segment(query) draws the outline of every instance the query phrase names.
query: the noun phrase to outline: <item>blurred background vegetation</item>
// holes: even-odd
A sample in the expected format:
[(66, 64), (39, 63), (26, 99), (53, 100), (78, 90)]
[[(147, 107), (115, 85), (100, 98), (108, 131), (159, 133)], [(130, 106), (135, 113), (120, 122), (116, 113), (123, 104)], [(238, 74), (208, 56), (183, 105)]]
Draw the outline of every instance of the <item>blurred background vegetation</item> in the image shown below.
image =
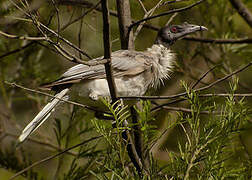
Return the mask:
[[(156, 91), (150, 92), (151, 95), (174, 95), (185, 91), (189, 94), (181, 99), (185, 100), (154, 111), (150, 110), (157, 105), (171, 102), (172, 100), (159, 100), (142, 102), (142, 110), (138, 110), (145, 152), (149, 175), (146, 173), (143, 178), (150, 179), (250, 179), (252, 174), (252, 117), (251, 113), (252, 97), (234, 97), (235, 93), (252, 94), (252, 68), (250, 67), (212, 87), (207, 89), (204, 93), (229, 93), (229, 97), (199, 97), (200, 94), (190, 90), (203, 74), (213, 68), (197, 85), (195, 89), (205, 86), (227, 75), (244, 66), (252, 61), (252, 44), (250, 38), (250, 43), (207, 43), (187, 39), (177, 42), (171, 49), (177, 53), (177, 62), (174, 72), (169, 80)], [(6, 38), (0, 34), (0, 179), (8, 179), (14, 174), (31, 164), (81, 142), (86, 141), (83, 145), (51, 160), (34, 167), (15, 179), (140, 179), (130, 161), (118, 135), (113, 135), (110, 121), (96, 120), (92, 113), (86, 109), (68, 104), (62, 105), (46, 123), (23, 144), (19, 148), (15, 148), (17, 137), (25, 126), (42, 108), (50, 98), (18, 88), (5, 83), (14, 82), (25, 87), (36, 89), (43, 83), (55, 80), (68, 68), (74, 65), (56, 52), (51, 44), (45, 41), (35, 41)], [(33, 0), (16, 2), (22, 10), (18, 9), (10, 0), (1, 0), (0, 5), (0, 30), (13, 35), (34, 37), (42, 35), (34, 24), (27, 21), (28, 17), (22, 12), (29, 3), (29, 11), (41, 22), (86, 52), (93, 58), (103, 56), (102, 25), (102, 19), (101, 6), (99, 5), (82, 18), (66, 27), (68, 23), (90, 10), (99, 1), (89, 0), (52, 0), (45, 1)], [(135, 49), (139, 51), (144, 50), (152, 45), (157, 33), (154, 29), (162, 27), (172, 18), (171, 24), (180, 24), (184, 22), (206, 26), (209, 30), (203, 33), (193, 34), (194, 37), (217, 39), (244, 39), (252, 37), (251, 27), (238, 13), (228, 0), (207, 0), (197, 6), (179, 13), (152, 19), (146, 23), (155, 28), (144, 27), (138, 35), (135, 41)], [(132, 20), (141, 20), (147, 11), (155, 6), (160, 0), (130, 0)], [(120, 50), (119, 34), (115, 0), (110, 0), (109, 4), (111, 12), (111, 31), (112, 51)], [(189, 5), (197, 1), (187, 0), (164, 4), (156, 9), (153, 15)], [(60, 40), (61, 45), (76, 56), (85, 60), (89, 59)], [(252, 0), (242, 0), (246, 7), (252, 12)], [(53, 41), (58, 43), (58, 38), (54, 35)], [(58, 28), (63, 28), (59, 33)]]

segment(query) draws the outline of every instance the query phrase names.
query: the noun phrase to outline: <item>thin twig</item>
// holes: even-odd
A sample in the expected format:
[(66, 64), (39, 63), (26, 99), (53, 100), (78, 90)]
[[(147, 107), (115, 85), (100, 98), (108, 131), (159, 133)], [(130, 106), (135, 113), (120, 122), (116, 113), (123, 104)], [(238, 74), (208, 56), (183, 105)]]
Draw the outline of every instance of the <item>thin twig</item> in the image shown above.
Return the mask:
[(163, 16), (164, 16), (178, 12), (180, 12), (193, 8), (195, 6), (196, 6), (205, 1), (206, 0), (200, 0), (195, 3), (193, 3), (193, 4), (182, 8), (171, 10), (167, 12), (166, 12), (156, 15), (142, 19), (133, 23), (129, 26), (129, 32), (131, 31), (133, 27), (145, 21), (146, 21), (156, 18)]
[(94, 137), (93, 137), (80, 143), (68, 148), (67, 148), (60, 152), (55, 154), (55, 155), (48, 156), (48, 157), (38, 161), (29, 166), (22, 170), (12, 176), (9, 180), (13, 180), (14, 179), (20, 175), (34, 167), (39, 165), (61, 155), (67, 152), (68, 151), (69, 151), (76, 148), (89, 142), (97, 139), (103, 137), (102, 135)]
[[(158, 7), (159, 7), (163, 0), (160, 0), (154, 7), (147, 12), (145, 14), (143, 18), (144, 19), (152, 15)], [(135, 40), (137, 36), (141, 30), (143, 26), (146, 21), (142, 21), (144, 22), (140, 23), (134, 33), (133, 39), (135, 42)]]
[(177, 12), (173, 14), (169, 19), (165, 25), (166, 26), (170, 25), (170, 24), (173, 20), (178, 14)]
[(141, 0), (137, 0), (140, 5), (142, 8), (145, 14), (147, 13), (147, 11), (142, 1)]
[(95, 9), (100, 5), (101, 1), (101, 0), (99, 2), (95, 4), (89, 9), (80, 16), (64, 25), (60, 30), (61, 31), (63, 31), (69, 26), (82, 19), (84, 18), (82, 17), (84, 17)]
[[(80, 21), (79, 29), (78, 36), (78, 46), (81, 50), (82, 39), (83, 35), (82, 37), (83, 22), (83, 17)], [(80, 52), (79, 54), (79, 58), (82, 59), (82, 56)]]
[(232, 95), (232, 96), (237, 97), (252, 97), (252, 93), (248, 93), (236, 94), (238, 93), (234, 94), (226, 93), (220, 93), (216, 94), (212, 93), (214, 94), (208, 93), (210, 94), (202, 94), (198, 96), (201, 97), (228, 97)]
[(38, 41), (42, 41), (46, 40), (46, 37), (35, 37), (23, 36), (19, 36), (6, 33), (0, 30), (0, 35), (2, 35), (7, 38), (14, 39), (25, 40)]
[(58, 33), (57, 40), (57, 44), (59, 42), (59, 38), (60, 28), (60, 23), (59, 10), (57, 6), (56, 5), (55, 1), (53, 0), (51, 0), (52, 3), (54, 8), (55, 8), (57, 19), (57, 35)]
[[(13, 82), (12, 83), (10, 82), (5, 81), (4, 83), (10, 85), (14, 87), (17, 87), (25, 90), (28, 91), (39, 94), (53, 98), (59, 99), (60, 101), (71, 104), (84, 108), (91, 110), (96, 112), (97, 110), (98, 109), (82, 104), (76, 102), (63, 99), (57, 97), (48, 93), (43, 92), (41, 91), (28, 88), (21, 85), (19, 85)], [(104, 113), (106, 112), (98, 111)]]
[(27, 44), (16, 49), (5, 53), (5, 54), (0, 55), (0, 59), (1, 59), (10, 55), (14, 54), (23, 50), (29, 47), (33, 44), (34, 44), (34, 41), (28, 43)]
[[(191, 113), (194, 112), (190, 109), (182, 107), (179, 107), (167, 106), (166, 105), (162, 107), (164, 109), (174, 111), (179, 111), (187, 113)], [(201, 111), (198, 113), (203, 114), (220, 114), (220, 112), (210, 111)]]
[[(181, 96), (185, 96), (187, 94), (182, 93), (180, 94), (179, 94), (168, 96), (127, 96), (129, 97), (125, 96), (126, 97), (122, 96), (123, 97), (119, 96), (119, 98), (126, 99), (142, 99), (146, 100), (149, 99), (147, 100), (158, 99), (160, 100), (165, 99), (163, 100), (169, 99), (173, 99)], [(227, 97), (231, 95), (230, 93), (211, 93), (209, 94), (203, 94), (197, 95), (200, 97)], [(235, 97), (252, 97), (252, 93), (242, 93), (240, 94), (231, 94)]]
[(204, 43), (223, 44), (234, 44), (247, 43), (249, 43), (247, 44), (252, 43), (252, 38), (248, 38), (234, 39), (209, 39), (205, 38), (193, 37), (186, 37), (182, 39), (185, 40), (194, 41)]
[[(60, 45), (60, 43), (56, 43), (50, 39), (47, 35), (45, 35), (46, 37), (37, 38), (33, 38), (29, 37), (29, 40), (44, 40), (48, 42), (53, 45), (58, 52), (64, 57), (68, 60), (72, 62), (83, 64), (90, 66), (94, 66), (99, 64), (103, 64), (107, 63), (108, 60), (106, 59), (101, 60), (101, 59), (89, 61), (84, 61), (77, 57), (71, 53), (69, 52)], [(76, 46), (75, 45), (71, 46), (71, 44), (70, 42), (59, 35), (57, 35), (57, 33), (50, 29), (46, 26), (42, 24), (35, 24), (39, 27), (43, 27), (44, 28), (55, 35), (56, 36), (57, 36), (62, 40), (68, 44), (68, 45), (74, 48), (86, 56), (90, 57)], [(4, 33), (6, 36), (10, 36), (10, 38), (15, 38), (21, 37), (21, 39), (25, 38), (25, 36), (19, 36), (11, 35)], [(31, 22), (33, 21), (29, 20), (27, 20)], [(41, 33), (45, 34), (42, 32), (41, 32)], [(41, 31), (41, 28), (40, 29)]]
[(189, 0), (171, 0), (173, 1), (168, 1), (161, 4), (161, 6), (163, 6), (169, 4), (180, 2), (187, 1), (191, 1)]
[(219, 65), (216, 65), (203, 74), (193, 85), (192, 88), (193, 90), (201, 81), (202, 80), (208, 75), (208, 73), (212, 72), (215, 68), (221, 65), (222, 64), (217, 64)]

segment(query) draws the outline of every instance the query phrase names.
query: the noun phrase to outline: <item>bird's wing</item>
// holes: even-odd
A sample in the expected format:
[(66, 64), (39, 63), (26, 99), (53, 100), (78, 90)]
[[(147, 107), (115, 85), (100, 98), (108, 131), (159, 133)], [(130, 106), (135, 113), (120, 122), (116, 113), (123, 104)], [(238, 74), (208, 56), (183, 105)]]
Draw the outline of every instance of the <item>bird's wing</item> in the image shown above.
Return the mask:
[(132, 51), (124, 50), (120, 50), (115, 52), (112, 54), (112, 66), (114, 73), (115, 77), (118, 76), (127, 76), (136, 75), (144, 71), (149, 68), (150, 68), (150, 65), (148, 59), (153, 58), (149, 56), (148, 56), (143, 52)]
[[(140, 73), (146, 70), (146, 69), (151, 66), (147, 63), (146, 58), (151, 58), (142, 52), (123, 50), (118, 50), (120, 51), (113, 52), (111, 57), (112, 67), (114, 77), (127, 76), (135, 75)], [(43, 88), (49, 88), (49, 89), (54, 86), (62, 85), (67, 84), (72, 84), (80, 82), (81, 80), (90, 79), (100, 78), (104, 78), (106, 77), (105, 68), (103, 64), (92, 66), (88, 66), (83, 64), (79, 64), (72, 67), (65, 72), (59, 79), (55, 81), (41, 86)], [(100, 58), (93, 59), (96, 60), (103, 59), (103, 57), (98, 57)]]

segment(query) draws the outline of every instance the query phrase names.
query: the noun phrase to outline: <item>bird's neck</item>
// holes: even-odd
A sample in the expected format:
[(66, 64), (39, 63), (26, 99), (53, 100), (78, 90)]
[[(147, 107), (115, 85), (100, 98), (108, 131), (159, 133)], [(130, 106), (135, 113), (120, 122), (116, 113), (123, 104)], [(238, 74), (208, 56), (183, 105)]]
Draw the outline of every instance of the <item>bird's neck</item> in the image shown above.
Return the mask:
[(154, 85), (155, 86), (159, 85), (160, 82), (163, 82), (163, 80), (169, 78), (170, 75), (173, 69), (173, 65), (175, 61), (175, 55), (170, 49), (166, 47), (161, 44), (154, 44), (150, 49), (149, 47), (147, 51), (152, 54), (153, 58), (155, 59), (155, 63), (153, 63), (153, 69), (154, 77), (153, 81)]
[(158, 35), (154, 43), (154, 44), (158, 45), (162, 45), (167, 48), (171, 48), (169, 47), (173, 45), (172, 44), (175, 42), (171, 40), (164, 40), (159, 36)]

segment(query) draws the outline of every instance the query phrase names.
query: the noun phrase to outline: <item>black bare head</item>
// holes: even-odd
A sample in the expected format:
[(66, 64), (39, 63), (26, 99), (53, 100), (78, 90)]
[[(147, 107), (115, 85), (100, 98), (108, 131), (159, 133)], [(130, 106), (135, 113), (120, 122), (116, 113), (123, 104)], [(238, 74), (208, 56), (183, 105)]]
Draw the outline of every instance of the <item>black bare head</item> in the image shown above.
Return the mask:
[(204, 31), (208, 29), (206, 27), (197, 25), (189, 24), (186, 22), (185, 22), (181, 25), (172, 25), (166, 26), (160, 29), (157, 36), (155, 43), (156, 44), (161, 44), (167, 47), (171, 46), (176, 40), (180, 39), (189, 34), (199, 31)]

